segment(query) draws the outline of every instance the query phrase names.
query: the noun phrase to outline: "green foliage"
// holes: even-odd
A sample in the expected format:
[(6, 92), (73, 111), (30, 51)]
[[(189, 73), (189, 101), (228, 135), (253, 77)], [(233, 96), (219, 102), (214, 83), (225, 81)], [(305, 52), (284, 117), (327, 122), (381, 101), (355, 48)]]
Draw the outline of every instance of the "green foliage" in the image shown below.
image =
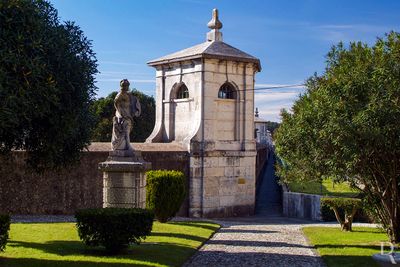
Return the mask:
[(92, 141), (97, 142), (110, 142), (112, 137), (112, 119), (115, 114), (114, 99), (118, 92), (113, 92), (105, 98), (100, 98), (95, 100), (92, 104), (91, 108), (93, 112), (96, 116), (96, 126), (93, 132)]
[[(321, 205), (321, 216), (322, 220), (327, 222), (330, 221), (337, 221), (336, 217), (334, 212), (329, 206), (322, 202)], [(354, 216), (353, 222), (355, 221), (369, 223), (374, 222), (368, 215), (367, 210), (366, 212), (365, 206), (361, 205), (360, 209), (358, 209)], [(344, 209), (338, 208), (338, 212), (340, 217), (343, 218), (345, 215)]]
[(152, 212), (142, 209), (107, 208), (99, 208), (95, 209), (86, 209), (77, 211), (75, 215), (79, 236), (84, 243), (89, 246), (104, 246), (108, 252), (115, 253), (126, 247), (131, 243), (139, 244), (141, 240), (146, 238), (151, 233), (154, 217)]
[(146, 199), (146, 205), (148, 209), (153, 210), (157, 219), (161, 222), (166, 222), (176, 215), (185, 197), (185, 177), (183, 173), (179, 171), (156, 170), (154, 171), (148, 171), (147, 174)]
[[(96, 125), (92, 137), (92, 141), (97, 142), (110, 142), (112, 135), (112, 120), (115, 114), (114, 99), (118, 92), (113, 92), (104, 98), (100, 98), (94, 101), (91, 108), (96, 115)], [(146, 95), (135, 89), (132, 92), (140, 101), (142, 109), (142, 114), (138, 117), (134, 117), (133, 128), (130, 137), (131, 141), (136, 142), (144, 142), (151, 133), (153, 129), (155, 121), (155, 101), (153, 97)]]
[(46, 0), (1, 0), (0, 6), (0, 152), (7, 153), (14, 149), (23, 149), (28, 151), (28, 163), (37, 169), (55, 167), (76, 161), (79, 157), (79, 152), (89, 144), (92, 129), (94, 125), (94, 117), (89, 111), (90, 104), (94, 97), (95, 91), (94, 76), (98, 71), (94, 52), (91, 47), (91, 43), (84, 35), (80, 28), (72, 22), (60, 23), (55, 9)]
[(327, 65), (325, 73), (319, 76), (315, 75), (307, 81), (308, 91), (293, 105), (292, 112), (282, 111), (282, 123), (275, 135), (276, 149), (284, 164), (278, 168), (279, 176), (285, 181), (296, 180), (305, 181), (332, 177), (338, 181), (349, 181), (350, 185), (362, 191), (372, 211), (386, 229), (392, 242), (400, 242), (400, 164), (400, 129), (400, 39), (400, 34), (393, 32), (378, 40), (372, 48), (362, 43), (351, 43), (347, 49), (342, 43), (333, 47), (327, 56)]
[(321, 199), (321, 203), (331, 208), (340, 208), (344, 210), (345, 212), (350, 213), (353, 211), (354, 207), (358, 209), (359, 208), (361, 207), (361, 203), (362, 203), (360, 199), (353, 198), (349, 198), (329, 197), (324, 197), (322, 198)]
[[(336, 218), (339, 223), (344, 231), (352, 231), (352, 223), (357, 210), (361, 208), (361, 203), (362, 203), (360, 199), (352, 198), (340, 198), (326, 197), (322, 197), (321, 200), (321, 206), (327, 206), (333, 210)], [(344, 216), (341, 216), (340, 211), (344, 211)]]
[(280, 124), (281, 123), (271, 121), (267, 121), (266, 124), (267, 129), (270, 131), (272, 136), (274, 135), (275, 130), (279, 128)]
[(4, 215), (0, 214), (0, 252), (4, 250), (6, 246), (8, 239), (9, 235), (10, 223), (10, 216), (8, 215)]

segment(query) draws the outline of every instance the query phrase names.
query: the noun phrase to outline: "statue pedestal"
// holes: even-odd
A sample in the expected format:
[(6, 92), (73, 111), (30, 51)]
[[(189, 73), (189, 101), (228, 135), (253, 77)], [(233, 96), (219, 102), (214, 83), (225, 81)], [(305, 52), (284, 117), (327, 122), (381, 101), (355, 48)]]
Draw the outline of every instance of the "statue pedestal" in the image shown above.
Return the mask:
[(145, 208), (146, 194), (146, 177), (145, 172), (151, 168), (151, 163), (147, 162), (144, 162), (140, 152), (124, 151), (111, 151), (109, 157), (106, 162), (99, 163), (99, 168), (103, 173), (103, 207), (136, 208)]
[(400, 266), (400, 253), (390, 253), (382, 254), (378, 253), (376, 254), (375, 254), (371, 257), (382, 267), (396, 267)]

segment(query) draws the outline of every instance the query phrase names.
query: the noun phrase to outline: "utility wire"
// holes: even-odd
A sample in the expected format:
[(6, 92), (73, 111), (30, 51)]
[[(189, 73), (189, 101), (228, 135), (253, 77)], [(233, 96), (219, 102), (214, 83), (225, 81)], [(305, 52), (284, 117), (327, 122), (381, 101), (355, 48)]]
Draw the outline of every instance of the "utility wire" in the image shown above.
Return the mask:
[(305, 84), (296, 84), (294, 85), (286, 85), (278, 86), (264, 87), (252, 88), (237, 90), (238, 91), (250, 91), (267, 90), (273, 89), (288, 88), (297, 87), (301, 86), (305, 86)]

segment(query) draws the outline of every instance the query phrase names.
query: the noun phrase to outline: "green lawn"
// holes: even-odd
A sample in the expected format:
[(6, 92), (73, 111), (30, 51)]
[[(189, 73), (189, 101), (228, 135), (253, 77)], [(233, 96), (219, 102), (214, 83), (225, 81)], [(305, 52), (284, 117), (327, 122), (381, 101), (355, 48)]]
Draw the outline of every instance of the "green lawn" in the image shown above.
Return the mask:
[(207, 240), (219, 227), (219, 225), (205, 222), (172, 222), (164, 224), (154, 222), (152, 234), (143, 242), (139, 245), (132, 245), (123, 255), (111, 256), (105, 255), (104, 251), (100, 248), (87, 248), (79, 239), (76, 228), (74, 223), (28, 224), (12, 224), (10, 231), (10, 239), (4, 253), (0, 253), (0, 266), (5, 267), (17, 266), (42, 267), (51, 266), (59, 267), (68, 266), (72, 267), (83, 266), (87, 267), (126, 266), (179, 266), (189, 258), (203, 242)]
[(376, 253), (380, 253), (380, 241), (386, 242), (388, 239), (387, 234), (376, 228), (360, 227), (353, 227), (353, 232), (342, 232), (339, 227), (305, 227), (303, 230), (305, 234), (318, 251), (327, 265), (329, 267), (350, 267), (367, 266), (369, 267), (378, 266), (372, 258), (372, 255)]
[(358, 196), (358, 192), (350, 187), (348, 183), (335, 183), (330, 179), (324, 179), (322, 183), (322, 188), (320, 182), (316, 181), (312, 182), (292, 182), (288, 184), (290, 191), (303, 193), (334, 196), (351, 197)]

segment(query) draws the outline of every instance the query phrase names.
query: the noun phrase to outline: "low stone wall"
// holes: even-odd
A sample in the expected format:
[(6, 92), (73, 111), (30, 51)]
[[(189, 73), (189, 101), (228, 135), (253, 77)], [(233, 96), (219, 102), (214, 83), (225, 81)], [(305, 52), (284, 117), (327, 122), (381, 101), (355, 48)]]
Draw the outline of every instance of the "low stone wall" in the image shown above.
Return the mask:
[(322, 196), (318, 195), (299, 193), (284, 191), (283, 194), (282, 203), (283, 215), (287, 217), (291, 217), (298, 218), (307, 219), (315, 221), (321, 221), (321, 207), (320, 200)]
[[(29, 169), (25, 163), (26, 154), (22, 151), (12, 153), (12, 159), (0, 158), (0, 213), (41, 215), (39, 214), (73, 214), (77, 209), (102, 207), (103, 197), (103, 181), (102, 174), (98, 169), (98, 164), (108, 158), (109, 143), (93, 143), (87, 151), (83, 152), (79, 163), (66, 169), (49, 171), (39, 174)], [(231, 210), (224, 210), (220, 215), (235, 215), (252, 214), (254, 207), (253, 193), (255, 184), (253, 173), (259, 172), (266, 159), (268, 152), (265, 148), (258, 148), (256, 161), (254, 157), (245, 164), (245, 156), (233, 162), (230, 157), (214, 158), (209, 158), (208, 164), (215, 162), (226, 162), (227, 166), (227, 173), (221, 174), (221, 182), (217, 186), (222, 188), (210, 188), (206, 186), (213, 182), (211, 178), (205, 182), (206, 195), (212, 193), (212, 189), (219, 190), (223, 193), (229, 189), (224, 182), (234, 182), (243, 201), (246, 205), (239, 205)], [(189, 192), (190, 180), (190, 155), (185, 149), (174, 143), (135, 144), (133, 146), (135, 150), (141, 151), (144, 160), (152, 163), (152, 169), (180, 170), (187, 176), (187, 192), (193, 193), (193, 188)], [(185, 200), (178, 214), (180, 216), (189, 216), (189, 195)], [(225, 175), (230, 176), (229, 172), (240, 169), (237, 164), (247, 165), (231, 179)], [(215, 213), (210, 212), (209, 216), (215, 216)], [(220, 201), (231, 200), (226, 197)], [(228, 166), (229, 161), (235, 166)], [(192, 187), (197, 185), (192, 183)]]
[[(75, 210), (83, 208), (87, 208), (102, 207), (103, 195), (103, 181), (102, 174), (98, 169), (98, 163), (105, 161), (108, 156), (109, 143), (95, 143), (88, 149), (91, 151), (83, 152), (79, 163), (66, 169), (57, 171), (49, 171), (39, 174), (34, 172), (27, 167), (25, 163), (25, 152), (16, 152), (12, 153), (13, 160), (4, 158), (0, 159), (0, 213), (21, 214), (74, 214)], [(152, 169), (157, 169), (182, 170), (189, 180), (189, 154), (173, 146), (162, 145), (157, 152), (157, 146), (148, 146), (142, 144), (133, 146), (141, 150), (144, 160), (152, 163)], [(186, 199), (179, 213), (180, 216), (187, 216), (188, 204), (188, 200)]]

